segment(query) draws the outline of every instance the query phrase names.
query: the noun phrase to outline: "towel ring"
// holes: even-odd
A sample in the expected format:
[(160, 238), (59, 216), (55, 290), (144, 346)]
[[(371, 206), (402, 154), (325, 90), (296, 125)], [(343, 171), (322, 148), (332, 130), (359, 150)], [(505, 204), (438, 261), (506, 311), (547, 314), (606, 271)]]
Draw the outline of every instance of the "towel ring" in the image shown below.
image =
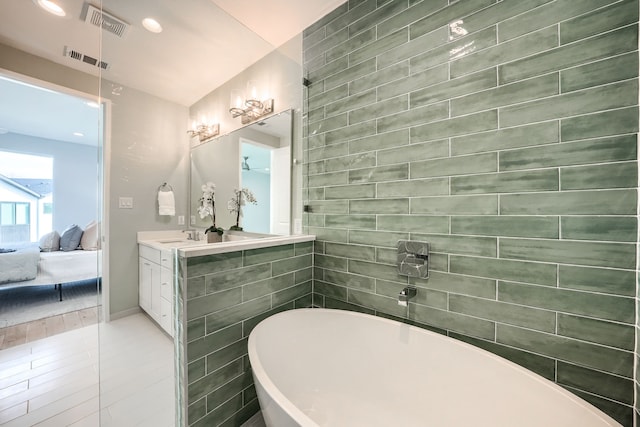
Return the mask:
[(164, 183), (158, 187), (158, 191), (173, 191), (173, 189), (170, 185), (165, 182), (166, 183)]

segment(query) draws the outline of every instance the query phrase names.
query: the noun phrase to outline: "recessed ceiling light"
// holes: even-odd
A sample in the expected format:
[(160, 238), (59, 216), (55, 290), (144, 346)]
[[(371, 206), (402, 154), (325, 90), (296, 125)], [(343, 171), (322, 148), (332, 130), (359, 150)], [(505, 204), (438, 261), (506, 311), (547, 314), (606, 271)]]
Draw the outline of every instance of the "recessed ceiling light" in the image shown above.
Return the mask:
[(74, 132), (73, 135), (79, 137), (83, 137), (84, 135), (83, 133), (79, 132)]
[(162, 26), (155, 19), (151, 18), (144, 18), (142, 22), (144, 28), (151, 32), (155, 33), (159, 33), (162, 32)]
[(61, 16), (62, 17), (66, 16), (66, 12), (57, 4), (52, 1), (48, 0), (36, 0), (36, 4), (46, 11), (57, 16)]

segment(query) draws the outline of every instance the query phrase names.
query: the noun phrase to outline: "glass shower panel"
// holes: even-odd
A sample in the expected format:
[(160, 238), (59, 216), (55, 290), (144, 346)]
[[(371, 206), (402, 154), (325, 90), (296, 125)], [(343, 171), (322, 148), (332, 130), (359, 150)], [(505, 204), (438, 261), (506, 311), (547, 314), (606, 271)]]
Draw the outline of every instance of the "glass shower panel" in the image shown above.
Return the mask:
[[(229, 133), (235, 120), (230, 116), (228, 101), (211, 103), (205, 114), (190, 115), (190, 107), (271, 51), (273, 47), (209, 0), (178, 2), (170, 0), (102, 0), (99, 17), (104, 23), (100, 60), (102, 64), (100, 88), (105, 107), (104, 174), (105, 226), (103, 290), (105, 320), (100, 331), (101, 425), (126, 425), (139, 424), (163, 426), (187, 425), (187, 397), (186, 392), (188, 338), (178, 303), (183, 291), (174, 279), (180, 270), (177, 264), (164, 262), (167, 252), (158, 251), (158, 265), (138, 251), (137, 233), (141, 231), (179, 231), (191, 227), (189, 208), (189, 149), (193, 140), (186, 131), (202, 126), (219, 125), (221, 134)], [(170, 314), (173, 318), (173, 336), (168, 335), (152, 318), (155, 314), (154, 301), (159, 302), (160, 317), (164, 315), (162, 304), (166, 295), (155, 296), (155, 287), (167, 282), (166, 271), (173, 272)], [(160, 215), (157, 190), (165, 184), (173, 190), (176, 215)], [(150, 316), (139, 307), (139, 277), (151, 280)], [(197, 417), (197, 405), (189, 407), (190, 419)], [(123, 354), (128, 362), (123, 366), (118, 359)]]
[[(30, 229), (23, 237), (4, 240), (0, 247), (34, 252), (34, 277), (0, 285), (0, 301), (5, 304), (19, 293), (12, 312), (5, 305), (0, 310), (0, 336), (14, 336), (10, 341), (0, 339), (0, 359), (25, 368), (19, 373), (6, 371), (7, 364), (0, 364), (0, 378), (23, 378), (20, 382), (27, 392), (10, 394), (15, 404), (10, 412), (10, 422), (17, 425), (34, 425), (39, 423), (97, 425), (99, 421), (99, 326), (102, 310), (100, 294), (101, 256), (97, 224), (102, 222), (102, 186), (100, 178), (103, 145), (101, 111), (99, 100), (99, 69), (91, 61), (99, 57), (101, 41), (100, 29), (85, 22), (87, 9), (82, 1), (53, 0), (49, 2), (4, 2), (0, 16), (0, 151), (6, 160), (7, 153), (34, 155), (49, 159), (50, 168), (31, 162), (12, 162), (1, 169), (0, 199), (11, 200), (17, 208), (13, 212), (15, 225)], [(64, 251), (60, 250), (58, 235), (63, 236)], [(37, 392), (40, 403), (30, 400)], [(32, 265), (30, 260), (20, 265)]]

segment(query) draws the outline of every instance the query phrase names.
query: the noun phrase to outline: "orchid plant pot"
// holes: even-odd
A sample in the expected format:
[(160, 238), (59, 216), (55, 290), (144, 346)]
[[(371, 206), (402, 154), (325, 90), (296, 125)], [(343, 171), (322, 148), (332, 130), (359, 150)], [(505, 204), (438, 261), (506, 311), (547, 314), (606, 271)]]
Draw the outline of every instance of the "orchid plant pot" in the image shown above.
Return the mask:
[(216, 232), (208, 232), (210, 233), (206, 233), (207, 237), (207, 243), (217, 243), (222, 242), (222, 235)]

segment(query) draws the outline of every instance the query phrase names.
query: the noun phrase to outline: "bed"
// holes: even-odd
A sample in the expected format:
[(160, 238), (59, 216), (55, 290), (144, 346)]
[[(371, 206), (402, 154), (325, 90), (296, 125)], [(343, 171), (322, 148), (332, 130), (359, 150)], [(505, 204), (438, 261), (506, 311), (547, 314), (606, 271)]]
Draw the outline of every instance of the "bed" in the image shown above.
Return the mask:
[(53, 285), (58, 290), (60, 302), (62, 300), (62, 285), (66, 283), (99, 278), (100, 264), (100, 250), (84, 250), (40, 252), (37, 245), (18, 248), (13, 252), (0, 253), (0, 289), (5, 287)]

